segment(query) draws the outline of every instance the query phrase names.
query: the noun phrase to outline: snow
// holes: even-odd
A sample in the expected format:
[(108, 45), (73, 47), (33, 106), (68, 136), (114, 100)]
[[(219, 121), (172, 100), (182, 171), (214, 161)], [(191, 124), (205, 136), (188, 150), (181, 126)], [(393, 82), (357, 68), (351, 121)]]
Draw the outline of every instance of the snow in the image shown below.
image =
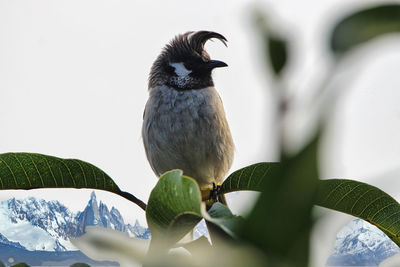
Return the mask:
[[(376, 250), (381, 243), (385, 241), (389, 241), (389, 238), (380, 230), (375, 226), (367, 222), (360, 219), (356, 219), (351, 222), (343, 228), (337, 235), (335, 246), (335, 252), (339, 254), (345, 251), (349, 254), (356, 254), (367, 249), (372, 250)], [(356, 238), (358, 242), (349, 242)]]
[(328, 259), (329, 266), (333, 265), (342, 266), (350, 266), (357, 265), (361, 266), (368, 265), (377, 265), (381, 262), (394, 255), (399, 253), (400, 251), (399, 247), (394, 243), (383, 232), (373, 225), (360, 219), (355, 219), (339, 231), (336, 239), (334, 252)]
[(0, 233), (11, 242), (18, 242), (28, 250), (42, 250), (53, 251), (78, 250), (69, 240), (68, 236), (79, 236), (83, 234), (84, 230), (87, 225), (98, 225), (104, 227), (108, 227), (125, 232), (136, 237), (149, 238), (148, 229), (135, 224), (135, 226), (125, 225), (124, 221), (119, 211), (113, 207), (111, 217), (106, 205), (101, 203), (102, 209), (98, 208), (96, 197), (93, 192), (89, 201), (83, 212), (74, 213), (58, 201), (46, 201), (42, 199), (38, 200), (32, 197), (21, 200), (17, 200), (13, 198), (0, 203)]
[(9, 240), (15, 242), (19, 242), (23, 246), (29, 250), (47, 250), (51, 251), (58, 247), (57, 246), (54, 238), (50, 236), (47, 232), (42, 229), (38, 227), (34, 226), (27, 221), (17, 220), (17, 224), (12, 222), (9, 217), (7, 202), (2, 202), (0, 205), (0, 232)]

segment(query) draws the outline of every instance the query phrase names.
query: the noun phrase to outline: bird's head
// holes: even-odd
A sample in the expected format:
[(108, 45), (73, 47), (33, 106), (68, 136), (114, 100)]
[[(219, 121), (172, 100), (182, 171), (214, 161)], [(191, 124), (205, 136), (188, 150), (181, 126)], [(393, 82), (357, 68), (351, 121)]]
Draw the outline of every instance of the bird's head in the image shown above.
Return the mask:
[(226, 46), (227, 39), (219, 33), (208, 31), (198, 31), (196, 32), (188, 32), (177, 36), (168, 44), (164, 48), (152, 66), (149, 79), (149, 88), (159, 85), (166, 85), (174, 88), (178, 90), (202, 89), (213, 85), (211, 73), (214, 68), (228, 66), (224, 62), (216, 60), (212, 60), (204, 48), (205, 43), (209, 40), (213, 38), (220, 40)]

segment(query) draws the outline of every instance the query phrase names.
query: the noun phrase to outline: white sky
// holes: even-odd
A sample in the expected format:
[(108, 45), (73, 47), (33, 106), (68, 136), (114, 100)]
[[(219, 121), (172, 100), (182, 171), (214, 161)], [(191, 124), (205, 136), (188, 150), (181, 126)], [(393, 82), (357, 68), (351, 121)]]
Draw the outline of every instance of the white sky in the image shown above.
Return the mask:
[[(76, 158), (90, 162), (107, 172), (123, 190), (130, 192), (146, 202), (150, 192), (157, 181), (146, 160), (141, 138), (142, 113), (147, 99), (147, 79), (150, 67), (163, 46), (176, 34), (188, 31), (205, 29), (220, 32), (228, 38), (228, 49), (218, 42), (209, 42), (207, 48), (212, 58), (226, 61), (230, 67), (214, 71), (215, 86), (222, 97), (236, 146), (235, 160), (232, 171), (255, 162), (276, 160), (276, 144), (272, 121), (272, 106), (271, 83), (263, 66), (259, 43), (250, 20), (250, 12), (254, 7), (263, 8), (281, 22), (293, 42), (295, 55), (292, 66), (287, 72), (290, 90), (295, 95), (307, 95), (329, 61), (324, 47), (329, 27), (342, 10), (350, 8), (348, 2), (343, 0), (305, 1), (247, 1), (243, 0), (205, 1), (108, 1), (80, 0), (56, 1), (50, 0), (30, 1), (0, 0), (0, 152), (35, 152), (67, 158)], [(395, 195), (400, 193), (393, 185), (392, 178), (400, 168), (398, 161), (400, 154), (400, 105), (398, 105), (400, 80), (399, 73), (400, 53), (396, 44), (383, 42), (384, 49), (368, 49), (361, 62), (347, 71), (354, 80), (350, 85), (341, 85), (346, 93), (337, 107), (325, 139), (322, 163), (324, 177), (330, 178), (337, 177), (352, 178), (370, 182)], [(27, 192), (0, 191), (0, 200), (32, 195), (47, 199), (57, 199), (74, 210), (82, 210), (87, 203), (91, 190), (39, 190)], [(110, 206), (115, 205), (130, 223), (137, 218), (144, 224), (144, 213), (134, 205), (113, 194), (97, 191), (97, 198)], [(381, 1), (352, 1), (352, 6)], [(239, 201), (235, 201), (234, 209), (239, 209)], [(292, 136), (301, 135), (298, 131), (293, 130)]]

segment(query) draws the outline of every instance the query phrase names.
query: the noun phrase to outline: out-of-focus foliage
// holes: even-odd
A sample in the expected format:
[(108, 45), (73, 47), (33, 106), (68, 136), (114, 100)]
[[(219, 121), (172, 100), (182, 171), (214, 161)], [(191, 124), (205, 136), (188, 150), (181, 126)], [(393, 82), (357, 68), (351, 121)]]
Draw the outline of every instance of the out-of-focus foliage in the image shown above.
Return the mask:
[(358, 11), (344, 18), (338, 23), (335, 26), (331, 34), (330, 43), (330, 48), (336, 55), (340, 55), (349, 51), (353, 48), (359, 45), (369, 41), (377, 37), (390, 33), (400, 32), (400, 5), (395, 3), (370, 8)]
[(75, 263), (69, 266), (72, 267), (89, 267), (91, 266), (85, 263)]
[(24, 263), (18, 263), (11, 266), (12, 267), (30, 267), (28, 264)]
[(387, 259), (380, 263), (379, 267), (396, 267), (400, 266), (400, 254), (398, 254), (394, 256), (388, 259)]
[[(119, 261), (122, 266), (134, 266), (142, 264), (146, 266), (250, 266), (305, 267), (309, 264), (309, 250), (310, 234), (314, 221), (311, 211), (315, 204), (362, 218), (377, 226), (387, 234), (396, 244), (400, 246), (400, 206), (394, 199), (374, 186), (356, 181), (343, 179), (319, 180), (318, 163), (319, 140), (324, 131), (326, 117), (321, 115), (317, 119), (319, 124), (312, 139), (296, 153), (289, 154), (282, 150), (280, 163), (259, 163), (248, 166), (234, 172), (227, 178), (216, 193), (220, 195), (231, 192), (244, 190), (261, 191), (260, 195), (249, 215), (243, 218), (232, 213), (228, 207), (220, 203), (215, 203), (210, 207), (206, 207), (202, 201), (199, 187), (195, 180), (186, 176), (179, 170), (173, 170), (162, 175), (151, 193), (146, 210), (146, 216), (152, 236), (151, 244), (143, 240), (129, 238), (121, 233), (107, 229), (88, 227), (85, 235), (71, 241), (80, 249), (95, 260)], [(95, 188), (111, 191), (127, 198), (144, 208), (145, 204), (134, 201), (134, 197), (128, 193), (121, 192), (111, 179), (104, 172), (90, 164), (77, 160), (66, 160), (37, 154), (19, 153), (0, 154), (0, 185), (2, 189), (25, 189), (59, 187)], [(334, 27), (330, 40), (330, 48), (335, 55), (349, 54), (352, 48), (387, 33), (398, 32), (400, 28), (400, 5), (390, 4), (358, 11), (340, 20)], [(256, 18), (258, 31), (264, 41), (265, 55), (275, 76), (282, 79), (281, 73), (287, 65), (289, 58), (287, 38), (280, 34), (267, 23), (267, 19), (257, 13)], [(205, 219), (210, 231), (211, 243), (204, 237), (194, 240), (183, 239), (201, 219)], [(285, 115), (291, 111), (290, 106), (276, 112), (279, 136), (284, 136), (285, 127), (282, 127)], [(287, 102), (286, 89), (277, 94), (278, 108)], [(279, 148), (284, 147), (284, 138), (280, 138)]]
[(274, 73), (278, 78), (286, 65), (288, 60), (288, 52), (287, 43), (285, 39), (276, 32), (267, 22), (265, 16), (256, 11), (254, 15), (256, 27), (259, 31), (259, 35), (263, 37), (264, 41), (264, 48), (266, 59), (266, 61), (270, 63), (271, 68)]
[[(316, 137), (304, 149), (294, 156), (282, 158), (281, 163), (270, 174), (270, 179), (263, 179), (262, 184), (261, 195), (252, 212), (246, 220), (240, 232), (240, 236), (262, 250), (273, 262), (272, 266), (280, 266), (274, 261), (284, 262), (290, 266), (306, 266), (308, 262), (308, 247), (310, 231), (312, 226), (311, 211), (313, 205), (318, 176), (316, 151), (317, 147), (318, 137)], [(253, 177), (251, 176), (242, 177), (245, 181)]]

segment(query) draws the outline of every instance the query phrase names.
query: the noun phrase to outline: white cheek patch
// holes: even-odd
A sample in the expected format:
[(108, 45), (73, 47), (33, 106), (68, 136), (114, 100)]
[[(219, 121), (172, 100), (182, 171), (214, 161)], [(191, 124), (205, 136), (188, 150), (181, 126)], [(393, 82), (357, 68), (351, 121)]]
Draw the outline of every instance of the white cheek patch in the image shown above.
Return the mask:
[(181, 62), (177, 63), (169, 63), (169, 65), (175, 68), (175, 73), (180, 77), (185, 77), (191, 73), (192, 71), (185, 68), (184, 64)]

